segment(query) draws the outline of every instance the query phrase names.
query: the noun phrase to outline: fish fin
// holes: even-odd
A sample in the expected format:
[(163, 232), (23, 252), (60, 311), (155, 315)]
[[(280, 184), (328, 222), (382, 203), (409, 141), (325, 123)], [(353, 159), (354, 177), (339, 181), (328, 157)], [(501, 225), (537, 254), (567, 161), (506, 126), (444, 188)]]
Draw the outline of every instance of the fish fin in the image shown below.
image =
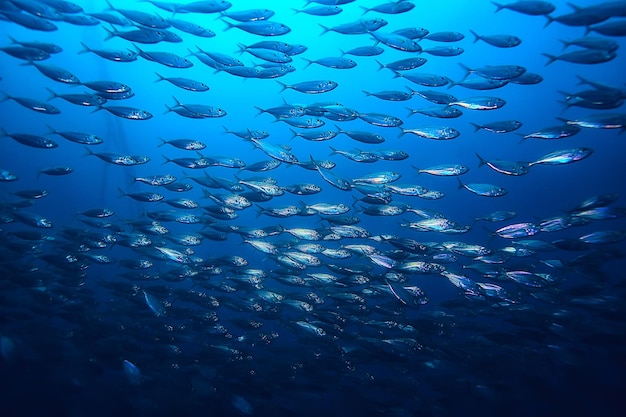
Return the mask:
[(236, 27), (236, 25), (232, 23), (225, 20), (221, 20), (225, 23), (226, 23), (227, 27), (223, 30), (224, 32), (229, 30), (235, 27)]
[(461, 189), (465, 187), (464, 184), (463, 184), (458, 176), (454, 177), (457, 179), (459, 186), (458, 184), (458, 189)]
[(546, 56), (550, 60), (544, 65), (547, 66), (556, 60), (557, 60), (557, 58), (556, 56), (545, 53), (540, 54)]
[(83, 155), (84, 156), (82, 157), (87, 156), (95, 155), (93, 151), (92, 151), (87, 147), (86, 146), (84, 147), (87, 152), (87, 153)]
[(491, 3), (497, 7), (497, 8), (494, 13), (496, 13), (503, 9), (504, 7), (504, 6), (498, 3), (492, 1)]
[(469, 75), (472, 71), (472, 69), (462, 63), (459, 62), (458, 64), (465, 72), (465, 74), (461, 81), (459, 81), (459, 83), (464, 81)]
[(478, 166), (479, 168), (486, 164), (486, 162), (477, 152), (474, 154), (478, 157), (479, 161), (479, 165)]
[(106, 0), (106, 2), (108, 6), (108, 8), (104, 10), (110, 10), (114, 11), (116, 10), (112, 4), (111, 4), (109, 0)]
[(473, 42), (474, 43), (478, 42), (481, 38), (477, 33), (470, 29), (469, 31), (473, 34), (475, 38)]
[(176, 106), (184, 107), (181, 103), (176, 97), (172, 96), (172, 97), (176, 103)]
[(46, 87), (46, 90), (50, 93), (50, 97), (46, 100), (49, 101), (55, 98), (59, 97), (57, 93), (56, 93), (48, 87)]
[(239, 55), (241, 56), (247, 50), (247, 46), (241, 43), (237, 43), (238, 51)]
[(104, 30), (108, 32), (107, 36), (104, 38), (104, 42), (105, 41), (109, 40), (116, 36), (116, 32), (118, 32), (114, 29), (115, 28), (111, 29), (106, 28), (108, 27), (102, 26)]
[(577, 13), (578, 12), (584, 9), (583, 8), (572, 3), (568, 2), (566, 4), (570, 7), (574, 9)]
[(93, 51), (82, 41), (80, 42), (83, 48), (82, 50), (77, 53), (80, 54), (81, 54)]
[[(544, 28), (545, 28), (551, 24), (551, 23), (555, 21), (555, 18), (554, 18), (549, 15), (544, 15), (547, 20), (547, 21), (544, 26)], [(586, 32), (585, 35), (587, 34)]]
[(579, 79), (579, 83), (576, 85), (590, 84), (590, 81), (579, 75), (577, 75), (575, 76)]
[(276, 80), (282, 87), (281, 91), (278, 93), (281, 93), (286, 90), (286, 89), (290, 87), (286, 84), (280, 81)]

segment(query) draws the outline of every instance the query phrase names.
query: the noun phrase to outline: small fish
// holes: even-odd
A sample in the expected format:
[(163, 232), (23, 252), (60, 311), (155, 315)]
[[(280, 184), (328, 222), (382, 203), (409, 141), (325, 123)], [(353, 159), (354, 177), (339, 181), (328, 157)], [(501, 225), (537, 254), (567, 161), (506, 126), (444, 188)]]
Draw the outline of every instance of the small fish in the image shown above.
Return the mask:
[(508, 48), (515, 47), (521, 44), (522, 41), (519, 37), (511, 35), (478, 35), (475, 31), (469, 30), (475, 36), (474, 43), (475, 43), (481, 40), (485, 42), (490, 45), (501, 48)]
[(575, 148), (560, 150), (547, 154), (528, 164), (529, 167), (540, 164), (549, 165), (557, 165), (573, 163), (584, 159), (591, 155), (593, 152), (592, 148), (580, 147)]
[(321, 80), (319, 81), (310, 81), (302, 82), (290, 85), (277, 81), (282, 87), (281, 92), (287, 89), (292, 89), (303, 93), (310, 94), (315, 94), (324, 93), (332, 90), (338, 87), (337, 83), (331, 80)]
[(480, 196), (491, 197), (498, 197), (503, 196), (507, 194), (507, 190), (501, 187), (495, 185), (482, 183), (462, 183), (458, 176), (457, 178), (459, 185), (458, 189), (464, 188), (472, 193)]
[(407, 129), (403, 129), (399, 136), (402, 136), (408, 133), (410, 133), (420, 137), (428, 139), (443, 140), (448, 140), (453, 139), (459, 136), (460, 132), (452, 127), (444, 126), (423, 126), (415, 128)]

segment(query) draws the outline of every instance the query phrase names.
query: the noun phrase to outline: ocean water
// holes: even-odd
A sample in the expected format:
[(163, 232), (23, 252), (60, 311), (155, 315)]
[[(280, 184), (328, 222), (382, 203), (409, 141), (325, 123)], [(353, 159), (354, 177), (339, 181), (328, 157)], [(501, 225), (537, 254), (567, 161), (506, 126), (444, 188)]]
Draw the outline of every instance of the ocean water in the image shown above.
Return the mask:
[[(86, 26), (55, 20), (56, 31), (35, 30), (16, 23), (37, 1), (0, 1), (2, 49), (15, 41), (54, 43), (63, 50), (35, 63), (64, 68), (84, 83), (108, 79), (131, 87), (134, 97), (108, 101), (103, 108), (77, 105), (50, 94), (94, 93), (89, 88), (56, 81), (22, 59), (0, 53), (0, 90), (5, 96), (49, 102), (61, 113), (43, 114), (10, 98), (0, 103), (0, 168), (18, 176), (0, 184), (0, 398), (5, 416), (315, 415), (472, 416), (622, 415), (625, 380), (624, 193), (626, 175), (624, 38), (591, 31), (587, 36), (617, 45), (605, 62), (589, 64), (557, 60), (547, 65), (548, 57), (586, 49), (561, 43), (585, 37), (587, 28), (522, 13), (483, 1), (413, 1), (414, 8), (400, 14), (363, 10), (390, 3), (359, 0), (344, 4), (335, 16), (315, 16), (301, 11), (322, 5), (314, 2), (233, 0), (225, 13), (267, 8), (274, 12), (269, 21), (287, 25), (289, 33), (266, 37), (228, 25), (241, 23), (218, 13), (178, 12), (174, 17), (212, 30), (214, 37), (202, 37), (171, 28), (182, 42), (135, 43), (143, 52), (172, 52), (194, 63), (190, 68), (171, 68), (139, 56), (131, 62), (114, 62), (84, 51), (81, 42), (92, 49), (135, 50), (132, 42), (116, 36), (107, 40), (108, 22)], [(344, 50), (375, 45), (371, 33), (345, 34), (330, 30), (363, 19), (383, 19), (388, 23), (373, 34), (387, 34), (406, 28), (424, 28), (431, 34), (456, 31), (465, 37), (452, 43), (416, 38), (421, 49), (456, 47), (463, 51), (454, 57), (403, 51), (378, 42), (384, 52), (376, 56), (343, 55), (357, 63), (350, 69), (331, 68), (305, 61), (341, 56)], [(205, 194), (224, 197), (233, 191), (203, 186), (192, 179), (208, 176), (234, 181), (272, 181), (281, 187), (310, 182), (322, 190), (312, 195), (283, 194), (234, 212), (237, 218), (222, 220), (201, 207), (224, 206)], [(280, 78), (244, 78), (205, 64), (194, 54), (198, 49), (239, 59), (250, 68), (267, 62), (239, 49), (265, 40), (306, 46)], [(407, 74), (434, 74), (459, 83), (466, 75), (463, 65), (482, 73), (501, 65), (520, 66), (543, 79), (537, 84), (521, 85), (512, 80), (500, 88), (480, 91), (458, 85), (433, 87), (412, 83)], [(462, 110), (461, 117), (444, 119), (407, 111), (437, 106), (416, 94), (406, 101), (384, 100), (363, 92), (410, 91), (450, 93), (462, 102), (485, 96), (500, 98), (507, 104), (492, 110), (465, 109), (459, 104), (437, 105)], [(308, 115), (325, 123), (319, 130), (374, 132), (385, 138), (382, 144), (361, 143), (342, 133), (327, 141), (310, 141), (292, 134), (308, 132), (260, 110), (288, 104), (300, 111), (320, 106), (326, 111)], [(330, 160), (337, 165), (329, 171), (308, 169), (284, 161), (275, 169), (256, 173), (229, 167), (184, 168), (167, 159), (188, 158), (238, 159), (249, 165), (274, 158), (260, 149), (266, 142), (304, 162)], [(368, 238), (332, 235), (332, 215), (318, 214), (271, 217), (258, 209), (311, 206), (321, 203), (347, 206)], [(569, 137), (553, 139), (521, 138), (552, 126), (566, 126), (611, 113), (615, 128), (584, 128)], [(407, 159), (359, 163), (331, 151), (404, 151)], [(149, 2), (115, 2), (111, 15), (133, 17), (132, 10), (172, 19), (172, 14)], [(590, 156), (567, 164), (533, 164), (551, 152), (589, 148)], [(124, 194), (158, 192), (167, 200), (183, 198), (199, 202), (200, 208), (180, 209), (163, 202), (143, 202)], [(402, 131), (430, 126), (455, 128), (461, 135), (451, 140), (429, 139)], [(316, 95), (280, 86), (320, 80), (336, 81), (337, 88)], [(193, 188), (179, 192), (134, 180), (168, 174)], [(308, 266), (301, 260), (305, 242), (347, 251), (345, 260), (314, 252)], [(519, 162), (525, 175), (508, 175), (479, 164), (477, 153), (486, 160)], [(400, 175), (398, 180), (366, 190), (355, 179), (389, 170)], [(482, 36), (507, 34), (521, 39), (520, 45), (503, 49), (475, 39), (470, 30)], [(371, 215), (377, 206), (366, 193), (387, 193), (400, 215)], [(148, 163), (122, 167), (88, 153), (148, 156)], [(465, 165), (469, 171), (456, 177), (430, 175), (416, 170), (444, 164)], [(102, 138), (102, 144), (84, 145), (50, 133), (50, 127), (59, 132), (86, 132)], [(507, 194), (496, 197), (481, 196), (460, 188), (458, 183), (502, 186)], [(160, 80), (158, 75), (203, 81), (209, 91), (189, 91)], [(147, 110), (153, 117), (134, 121), (107, 112), (107, 105)], [(440, 192), (438, 199), (388, 192), (394, 183)], [(415, 56), (427, 59), (420, 68), (397, 72), (379, 66)], [(183, 117), (170, 109), (198, 113), (194, 105), (219, 107), (227, 113), (221, 117)], [(375, 126), (358, 117), (371, 112), (398, 117), (402, 126)], [(53, 139), (57, 146), (42, 150), (14, 139), (20, 133)], [(455, 222), (448, 229), (429, 231), (407, 225), (439, 217)], [(164, 144), (160, 140), (195, 139), (207, 145), (198, 153)], [(472, 126), (515, 120), (523, 124), (515, 131), (496, 133)], [(499, 228), (528, 222), (528, 236), (501, 237)], [(195, 214), (195, 224), (150, 219), (156, 214)], [(106, 11), (106, 1), (77, 1), (86, 14)], [(270, 134), (256, 145), (225, 130), (247, 134), (260, 129)], [(478, 219), (499, 211), (514, 211), (515, 217), (493, 223)], [(553, 1), (553, 18), (575, 11), (565, 2)], [(332, 174), (353, 184), (343, 191), (322, 178)], [(50, 176), (40, 171), (61, 165), (73, 168), (69, 175)], [(296, 239), (297, 227), (319, 233), (319, 240)], [(108, 218), (87, 217), (85, 211), (106, 208), (115, 213)], [(517, 249), (530, 238), (544, 245), (526, 254)], [(45, 190), (47, 195), (36, 199), (22, 198), (25, 190)], [(354, 120), (337, 120), (336, 111), (348, 109)], [(269, 255), (251, 244), (261, 242), (273, 245)], [(614, 11), (602, 24), (626, 21)], [(264, 230), (277, 234), (261, 238), (243, 233)], [(53, 227), (36, 227), (31, 221), (46, 218)], [(409, 271), (413, 261), (431, 270), (424, 272)], [(576, 7), (599, 6), (600, 2), (580, 0)], [(422, 244), (410, 251), (403, 238)], [(547, 220), (556, 218), (561, 226), (548, 229)], [(234, 255), (246, 261), (242, 267), (231, 263)], [(195, 236), (198, 245), (175, 240)], [(476, 259), (477, 247), (490, 257)], [(142, 270), (137, 260), (150, 261)], [(137, 28), (116, 26), (122, 32)], [(473, 73), (467, 79), (486, 79)]]

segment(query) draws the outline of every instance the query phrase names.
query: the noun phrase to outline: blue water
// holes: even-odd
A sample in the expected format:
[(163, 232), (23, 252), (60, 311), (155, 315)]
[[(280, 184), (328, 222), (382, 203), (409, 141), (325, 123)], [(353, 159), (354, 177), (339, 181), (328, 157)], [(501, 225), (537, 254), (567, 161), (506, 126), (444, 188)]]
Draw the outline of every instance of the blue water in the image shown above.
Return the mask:
[[(502, 286), (509, 298), (464, 293), (439, 274), (404, 274), (406, 281), (393, 286), (417, 286), (425, 292), (429, 302), (418, 307), (395, 297), (384, 280), (385, 268), (360, 254), (341, 261), (317, 255), (325, 264), (367, 268), (368, 284), (356, 284), (323, 265), (292, 273), (305, 278), (311, 273), (333, 273), (341, 284), (284, 285), (276, 277), (286, 267), (245, 243), (238, 233), (228, 233), (225, 241), (202, 240), (201, 246), (180, 246), (165, 237), (209, 230), (214, 220), (201, 209), (181, 210), (203, 217), (201, 224), (162, 223), (170, 232), (164, 237), (149, 235), (153, 245), (140, 250), (113, 243), (88, 251), (113, 258), (111, 265), (88, 262), (82, 271), (55, 266), (43, 255), (83, 257), (76, 244), (89, 244), (68, 232), (77, 229), (121, 239), (146, 212), (173, 209), (164, 203), (140, 203), (118, 192), (159, 192), (169, 199), (185, 197), (210, 206), (200, 185), (184, 176), (202, 177), (204, 172), (165, 162), (165, 158), (197, 157), (195, 152), (159, 145), (161, 139), (192, 138), (208, 144), (202, 155), (236, 157), (249, 164), (270, 158), (250, 143), (223, 130), (266, 130), (269, 144), (288, 145), (298, 160), (329, 159), (337, 164), (332, 172), (349, 180), (382, 170), (399, 172), (398, 183), (418, 185), (445, 193), (438, 201), (393, 194), (393, 201), (432, 211), (471, 229), (463, 234), (419, 232), (400, 225), (422, 219), (409, 211), (399, 216), (369, 216), (351, 209), (371, 236), (394, 235), (433, 245), (451, 241), (485, 246), (495, 254), (512, 243), (492, 233), (504, 225), (564, 216), (587, 198), (608, 194), (622, 194), (610, 207), (623, 207), (626, 170), (623, 129), (584, 129), (567, 139), (521, 141), (519, 136), (562, 123), (556, 117), (574, 120), (598, 113), (623, 113), (623, 106), (607, 110), (563, 106), (564, 95), (592, 89), (578, 84), (578, 76), (624, 90), (624, 38), (606, 36), (621, 46), (610, 62), (589, 65), (558, 61), (547, 66), (543, 53), (562, 54), (562, 42), (585, 36), (585, 27), (572, 27), (505, 9), (495, 14), (491, 2), (415, 2), (414, 10), (396, 15), (362, 11), (382, 3), (366, 0), (346, 4), (339, 15), (322, 17), (292, 12), (305, 6), (302, 0), (268, 2), (234, 0), (229, 12), (268, 7), (276, 13), (271, 19), (291, 27), (289, 34), (267, 38), (227, 26), (218, 14), (182, 13), (175, 16), (214, 30), (216, 37), (201, 38), (173, 29), (184, 42), (139, 45), (145, 51), (165, 51), (184, 56), (197, 47), (239, 58), (249, 67), (263, 62), (247, 53), (239, 55), (237, 45), (272, 40), (307, 46), (306, 52), (292, 57), (295, 71), (276, 79), (245, 79), (211, 69), (193, 56), (191, 69), (172, 69), (141, 58), (129, 63), (110, 62), (92, 53), (79, 54), (82, 42), (94, 49), (133, 49), (131, 42), (118, 38), (105, 41), (107, 25), (78, 26), (56, 21), (56, 32), (37, 31), (0, 20), (2, 47), (11, 40), (53, 42), (64, 49), (41, 63), (66, 68), (82, 81), (111, 80), (131, 86), (134, 98), (106, 103), (148, 110), (154, 117), (145, 121), (129, 120), (57, 99), (49, 101), (62, 112), (57, 115), (40, 114), (11, 100), (0, 103), (0, 126), (8, 133), (48, 134), (48, 125), (59, 131), (92, 132), (105, 142), (88, 148), (94, 152), (149, 156), (148, 164), (127, 167), (110, 164), (87, 154), (84, 146), (50, 134), (58, 148), (34, 149), (8, 137), (0, 138), (0, 168), (20, 177), (0, 185), (3, 218), (9, 218), (0, 227), (0, 394), (3, 415), (35, 416), (124, 415), (389, 415), (393, 416), (512, 415), (618, 415), (624, 404), (624, 302), (623, 241), (575, 250), (560, 249), (524, 257), (509, 256), (498, 268), (551, 274), (557, 281), (537, 288), (470, 270), (471, 257), (460, 255), (442, 267), (478, 282)], [(315, 60), (374, 43), (368, 34), (322, 33), (319, 23), (332, 28), (365, 17), (389, 21), (379, 32), (423, 26), (430, 32), (457, 31), (466, 38), (450, 44), (421, 39), (421, 47), (454, 46), (465, 49), (458, 57), (422, 55), (428, 63), (410, 72), (444, 75), (458, 82), (465, 74), (461, 66), (520, 65), (544, 78), (541, 83), (478, 92), (460, 86), (431, 88), (459, 97), (496, 96), (507, 102), (497, 110), (465, 110), (459, 119), (429, 118), (406, 110), (435, 106), (417, 95), (405, 102), (383, 101), (362, 91), (428, 90), (378, 66), (416, 55), (382, 45), (384, 54), (374, 57), (354, 57), (356, 68), (343, 70), (307, 64), (301, 57)], [(284, 102), (303, 105), (333, 101), (362, 113), (385, 113), (401, 118), (405, 129), (431, 125), (451, 126), (461, 133), (457, 139), (442, 141), (402, 135), (399, 127), (377, 127), (360, 120), (337, 122), (324, 118), (324, 128), (376, 132), (386, 139), (381, 145), (363, 144), (341, 134), (329, 141), (313, 142), (292, 136), (289, 125), (255, 109), (280, 106)], [(352, 205), (362, 192), (338, 190), (316, 172), (284, 163), (273, 171), (254, 173), (223, 167), (206, 168), (209, 175), (231, 179), (274, 178), (279, 185), (309, 182), (323, 187), (319, 194), (301, 196), (286, 193), (258, 205), (265, 207), (321, 203)], [(60, 95), (90, 91), (53, 80), (4, 52), (0, 56), (0, 90), (9, 95), (46, 101), (49, 88)], [(155, 245), (183, 251), (208, 261), (237, 254), (265, 273), (258, 287), (237, 280), (243, 269), (222, 263), (222, 272), (211, 276), (194, 264), (185, 266), (198, 274), (189, 278), (172, 277), (183, 266), (156, 256)], [(533, 161), (550, 152), (577, 147), (593, 148), (591, 157), (567, 165), (533, 165), (525, 176), (508, 176), (478, 165), (477, 153), (489, 160)], [(258, 214), (255, 206), (237, 212), (237, 219), (216, 222), (241, 227), (328, 228), (318, 215), (275, 218)], [(471, 169), (459, 179), (466, 183), (490, 183), (507, 189), (506, 196), (489, 198), (458, 189), (457, 178), (418, 175), (415, 169), (448, 163), (463, 164)], [(533, 236), (550, 243), (605, 230), (626, 232), (621, 216)], [(331, 153), (329, 146), (341, 150), (399, 149), (411, 155), (407, 160), (358, 163)], [(174, 96), (184, 104), (217, 105), (228, 113), (223, 118), (189, 119), (165, 110), (174, 104)], [(178, 193), (136, 182), (132, 178), (171, 174), (194, 188)], [(280, 84), (329, 79), (340, 84), (335, 90), (316, 95), (281, 89)], [(116, 214), (107, 219), (123, 232), (87, 226), (79, 212), (96, 208), (111, 208)], [(482, 35), (509, 34), (523, 39), (517, 48), (497, 48), (481, 41), (474, 44), (470, 29)], [(204, 82), (211, 90), (190, 93), (158, 79), (155, 72), (167, 77), (184, 77)], [(329, 248), (365, 243), (390, 256), (395, 248), (375, 238), (317, 242)], [(308, 300), (314, 309), (308, 312), (260, 299), (261, 290), (275, 291), (287, 300)], [(514, 119), (524, 123), (518, 131), (500, 134), (474, 129), (471, 125)], [(10, 217), (13, 212), (38, 214), (53, 222), (50, 229), (35, 228)], [(25, 208), (17, 207), (16, 190), (45, 189), (49, 194)], [(171, 17), (170, 13), (144, 2), (115, 2), (115, 6)], [(474, 220), (500, 210), (516, 211), (515, 219), (495, 223)], [(126, 268), (121, 260), (150, 259), (154, 265), (143, 272)], [(74, 170), (67, 176), (38, 175), (41, 169), (64, 165)], [(15, 235), (27, 230), (41, 232), (55, 240), (28, 241)], [(85, 13), (106, 10), (105, 1), (81, 1)], [(344, 292), (361, 296), (364, 302), (354, 304), (336, 297)], [(297, 242), (287, 233), (265, 239), (271, 243)], [(326, 333), (320, 338), (295, 323), (310, 323)], [(553, 17), (572, 12), (565, 2), (557, 1)], [(414, 259), (435, 262), (429, 256), (450, 251), (438, 248)], [(561, 268), (547, 268), (546, 260), (562, 260)], [(241, 323), (251, 320), (264, 323), (258, 330)], [(314, 304), (308, 293), (314, 293), (324, 303)], [(580, 7), (599, 3), (579, 0)]]

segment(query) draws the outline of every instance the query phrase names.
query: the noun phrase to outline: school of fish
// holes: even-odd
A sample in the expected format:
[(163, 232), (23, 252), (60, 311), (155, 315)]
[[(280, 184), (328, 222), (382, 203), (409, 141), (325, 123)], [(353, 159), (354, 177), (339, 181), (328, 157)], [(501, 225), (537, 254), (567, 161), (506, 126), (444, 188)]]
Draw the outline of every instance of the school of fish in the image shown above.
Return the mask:
[[(596, 339), (625, 343), (624, 279), (602, 269), (624, 256), (624, 180), (617, 177), (607, 193), (579, 184), (577, 201), (546, 214), (541, 195), (550, 195), (549, 184), (568, 181), (558, 170), (581, 177), (599, 142), (624, 141), (626, 80), (585, 73), (600, 68), (613, 75), (626, 32), (626, 1), (597, 2), (587, 7), (542, 1), (484, 2), (482, 19), (525, 22), (524, 31), (511, 24), (511, 33), (490, 33), (479, 21), (435, 31), (419, 1), (298, 0), (282, 3), (211, 0), (191, 2), (142, 1), (131, 2), (40, 0), (0, 0), (0, 195), (0, 361), (9, 366), (31, 361), (72, 376), (61, 383), (90, 390), (94, 380), (110, 378), (117, 396), (134, 389), (134, 409), (152, 415), (168, 409), (146, 389), (166, 396), (169, 390), (185, 401), (168, 400), (190, 413), (208, 398), (241, 415), (302, 412), (303, 403), (312, 410), (367, 410), (368, 415), (405, 415), (425, 409), (449, 409), (440, 399), (463, 390), (482, 395), (486, 403), (517, 385), (489, 367), (506, 358), (549, 358), (565, 368), (586, 360), (584, 344)], [(501, 51), (524, 50), (524, 33), (539, 33), (560, 24), (563, 50), (526, 51), (500, 59)], [(556, 66), (571, 87), (556, 104), (542, 88)], [(525, 94), (534, 100), (514, 120), (497, 115)], [(532, 107), (554, 109), (553, 123), (537, 128)], [(56, 44), (46, 36), (71, 30), (84, 30), (85, 37)], [(80, 196), (80, 206), (46, 207), (51, 198), (74, 200), (59, 190)], [(81, 62), (97, 62), (112, 78), (104, 80), (81, 68)], [(537, 212), (499, 205), (508, 198), (536, 203)], [(139, 61), (145, 83), (136, 88), (127, 81)], [(483, 50), (484, 63), (463, 60), (468, 49)], [(337, 53), (321, 57), (310, 53), (315, 43)], [(539, 170), (547, 178), (543, 186), (528, 179)], [(24, 74), (22, 86), (7, 82), (15, 73)], [(338, 409), (328, 398), (343, 398), (351, 399)], [(190, 68), (202, 68), (202, 77), (187, 77)], [(67, 123), (94, 123), (92, 132)], [(49, 361), (43, 351), (59, 352), (57, 361)], [(478, 206), (482, 213), (458, 220), (459, 213), (473, 213)], [(291, 15), (308, 25), (290, 26)], [(586, 140), (568, 146), (575, 136)], [(522, 373), (523, 365), (506, 365)]]

